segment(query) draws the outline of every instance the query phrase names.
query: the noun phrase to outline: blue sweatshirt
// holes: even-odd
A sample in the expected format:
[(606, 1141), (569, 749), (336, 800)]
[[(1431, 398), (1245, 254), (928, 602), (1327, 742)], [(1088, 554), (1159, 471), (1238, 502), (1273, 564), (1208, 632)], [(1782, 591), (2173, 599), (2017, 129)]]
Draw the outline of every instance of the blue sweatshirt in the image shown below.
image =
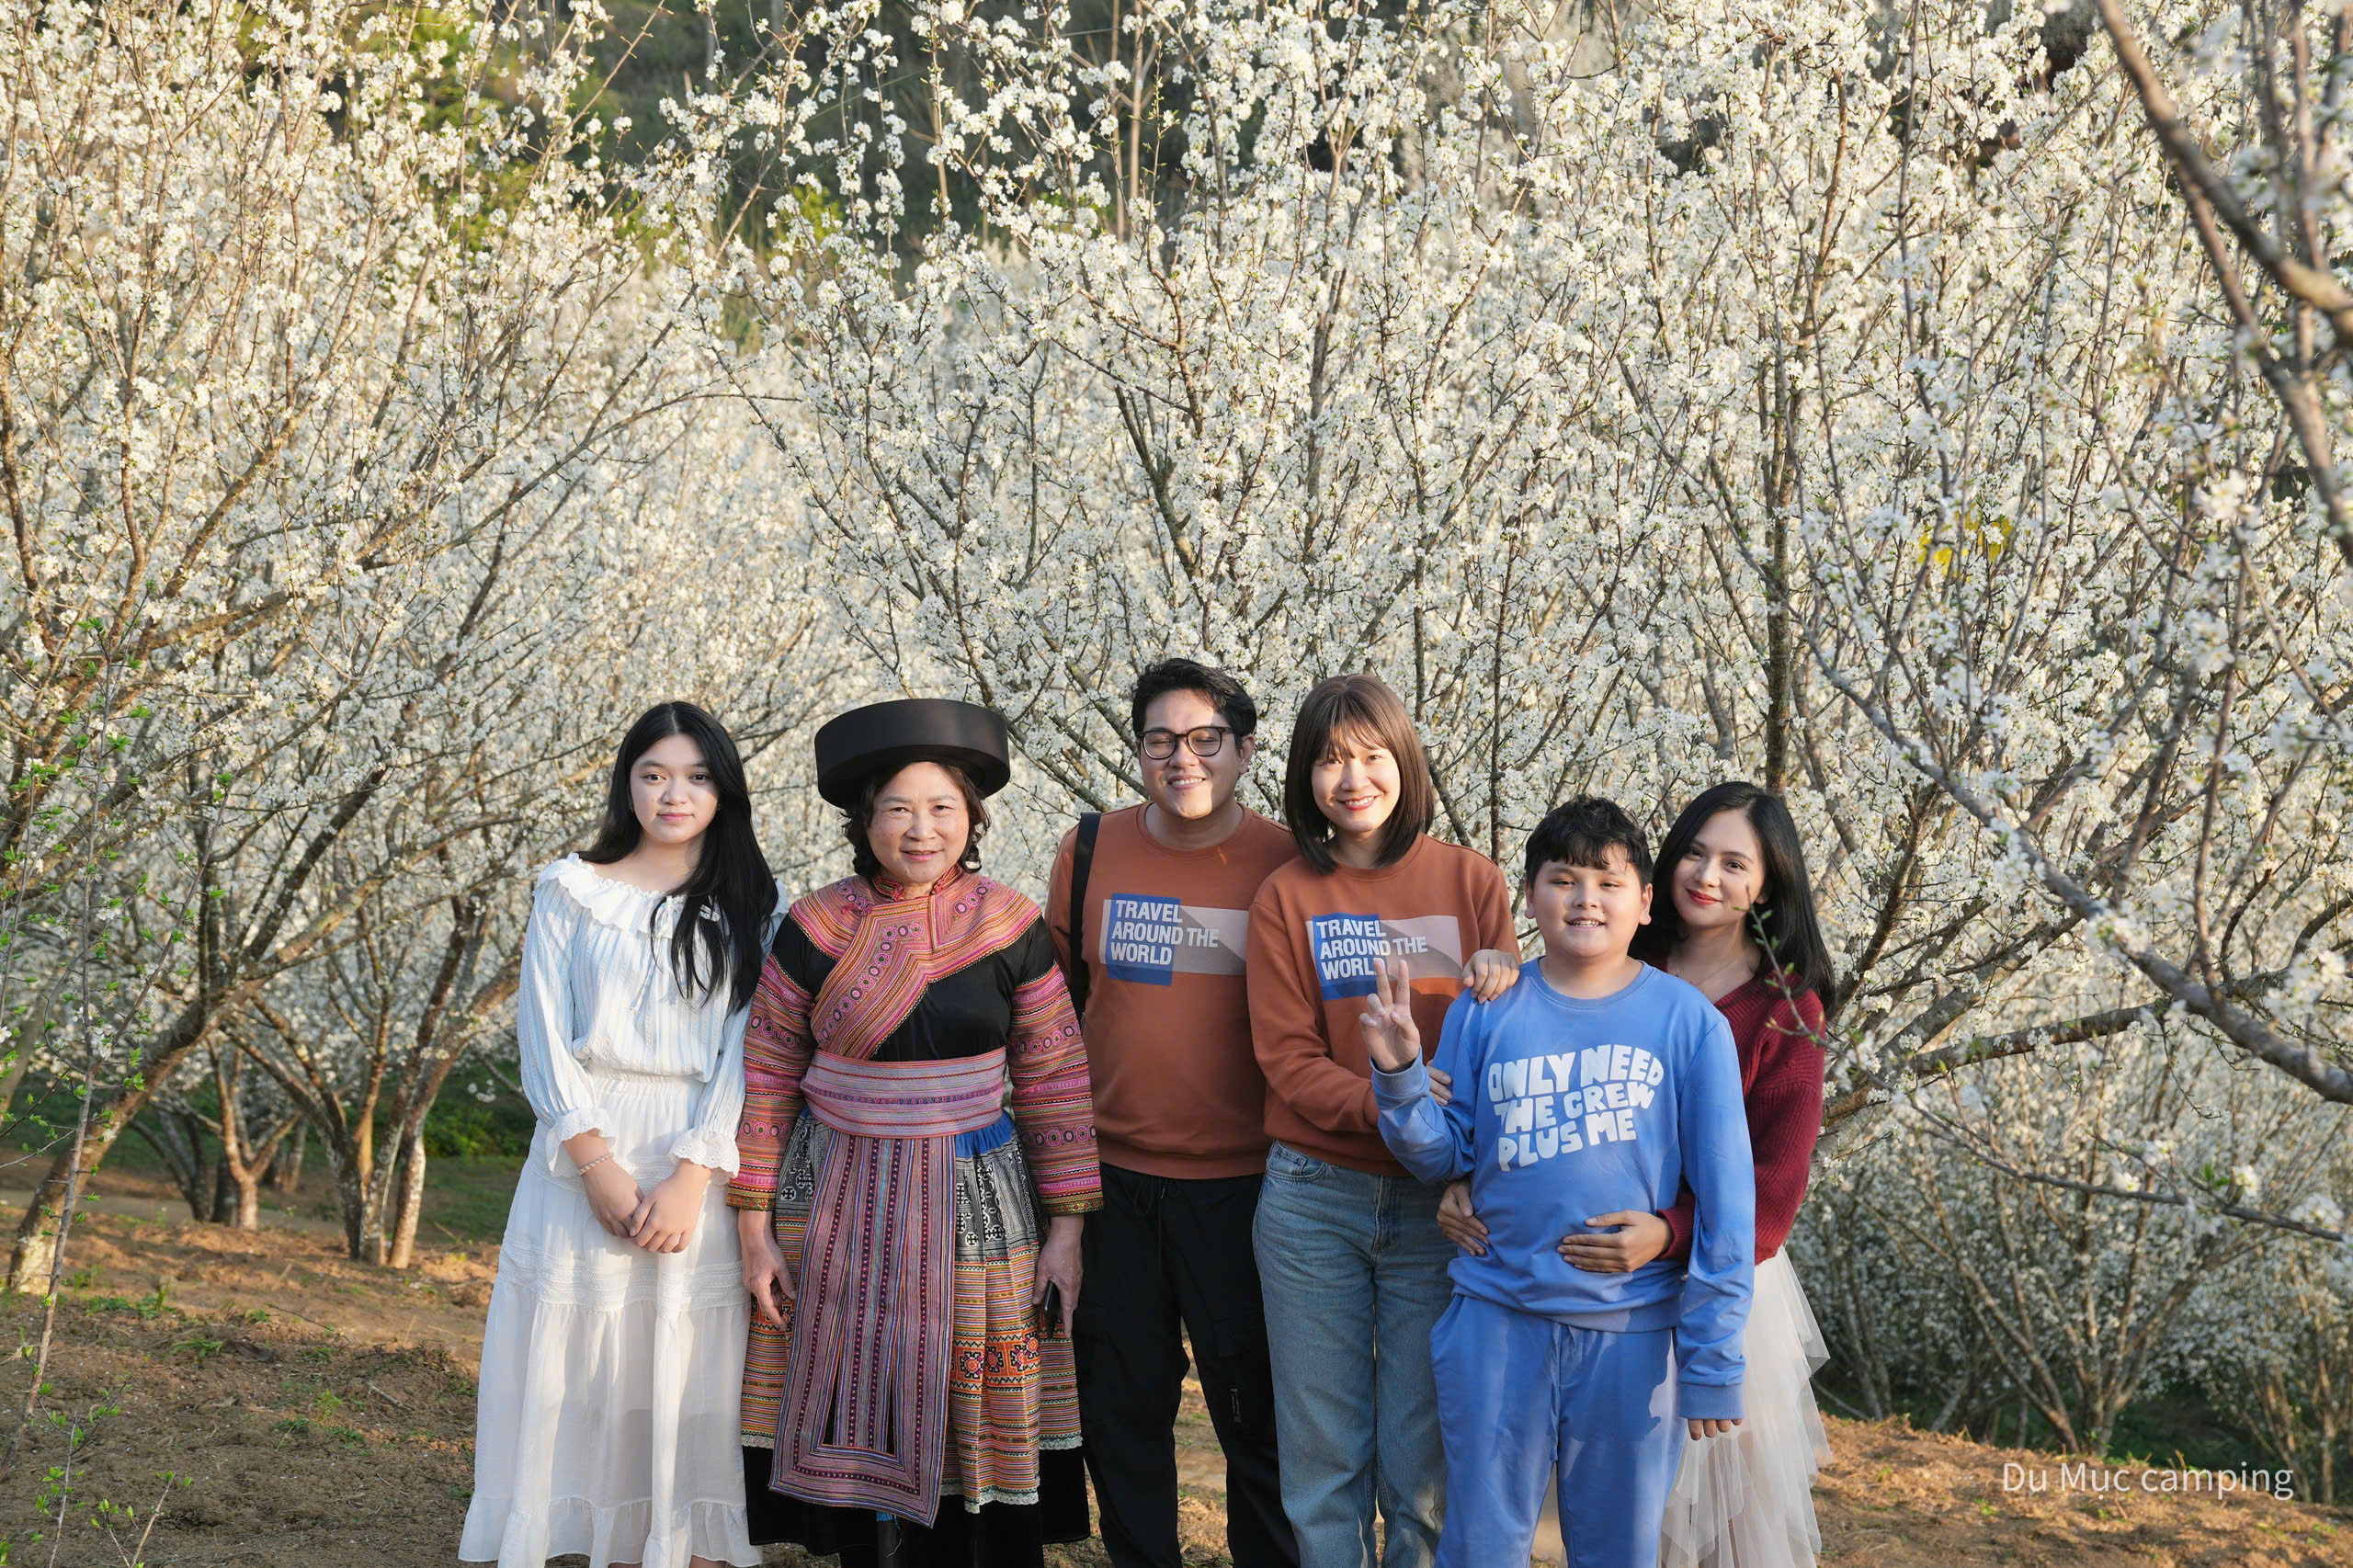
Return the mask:
[[(1483, 1006), (1465, 992), (1449, 1007), (1431, 1065), (1452, 1074), (1453, 1100), (1442, 1108), (1430, 1096), (1423, 1065), (1371, 1074), (1384, 1142), (1417, 1179), (1440, 1183), (1469, 1173), (1473, 1208), (1489, 1231), (1487, 1253), (1454, 1258), (1449, 1270), (1457, 1290), (1575, 1326), (1621, 1332), (1676, 1328), (1679, 1413), (1689, 1419), (1741, 1416), (1742, 1338), (1752, 1290), (1755, 1187), (1737, 1056), (1726, 1020), (1699, 990), (1652, 967), (1608, 998), (1574, 999), (1552, 988), (1531, 960), (1510, 992)], [(1689, 1265), (1663, 1256), (1628, 1274), (1580, 1270), (1555, 1250), (1563, 1236), (1589, 1230), (1586, 1218), (1617, 1210), (1663, 1210), (1688, 1183), (1698, 1203)]]

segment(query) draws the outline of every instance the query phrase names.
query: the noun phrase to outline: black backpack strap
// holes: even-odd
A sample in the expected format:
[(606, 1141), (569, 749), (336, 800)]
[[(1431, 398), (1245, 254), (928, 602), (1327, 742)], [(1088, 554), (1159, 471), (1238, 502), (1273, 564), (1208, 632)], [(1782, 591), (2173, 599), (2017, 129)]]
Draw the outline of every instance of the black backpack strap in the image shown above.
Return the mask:
[(1091, 965), (1083, 942), (1086, 895), (1094, 849), (1102, 820), (1101, 812), (1085, 812), (1078, 821), (1069, 887), (1067, 943), (1072, 960), (1067, 985), (1074, 1007), (1083, 1021), (1090, 989)]

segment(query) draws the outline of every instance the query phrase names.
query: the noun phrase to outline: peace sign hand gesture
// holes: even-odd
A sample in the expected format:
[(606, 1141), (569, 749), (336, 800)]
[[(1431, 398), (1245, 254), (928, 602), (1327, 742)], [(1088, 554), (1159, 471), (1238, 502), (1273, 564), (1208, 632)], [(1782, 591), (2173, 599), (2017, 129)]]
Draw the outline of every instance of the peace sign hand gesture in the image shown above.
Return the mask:
[(1360, 1023), (1373, 1063), (1385, 1072), (1400, 1072), (1420, 1059), (1420, 1038), (1411, 1010), (1410, 968), (1404, 959), (1375, 960), (1375, 992), (1368, 1000)]

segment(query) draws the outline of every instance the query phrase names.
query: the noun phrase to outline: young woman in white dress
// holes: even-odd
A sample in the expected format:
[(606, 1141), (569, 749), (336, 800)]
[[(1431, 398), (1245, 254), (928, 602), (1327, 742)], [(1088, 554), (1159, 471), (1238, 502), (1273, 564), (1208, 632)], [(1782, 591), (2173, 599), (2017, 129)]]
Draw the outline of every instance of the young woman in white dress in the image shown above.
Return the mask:
[(748, 1535), (735, 1418), (749, 1307), (723, 1188), (735, 1169), (745, 1021), (778, 903), (778, 890), (755, 839), (740, 756), (724, 729), (692, 704), (665, 703), (643, 714), (621, 742), (595, 843), (541, 873), (527, 929), (517, 1006), (521, 1080), (539, 1123), (513, 1201), (486, 1322), (478, 1397), (475, 1484), (459, 1551), (460, 1560), (535, 1568), (555, 1554), (585, 1554), (590, 1568), (748, 1568), (761, 1560)]

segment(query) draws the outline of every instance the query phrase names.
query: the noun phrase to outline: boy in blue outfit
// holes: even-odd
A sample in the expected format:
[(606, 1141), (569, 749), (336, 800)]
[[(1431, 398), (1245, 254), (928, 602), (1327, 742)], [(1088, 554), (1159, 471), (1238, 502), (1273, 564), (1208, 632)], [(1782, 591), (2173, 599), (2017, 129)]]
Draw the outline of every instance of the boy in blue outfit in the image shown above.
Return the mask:
[[(1754, 1179), (1735, 1049), (1722, 1015), (1695, 988), (1628, 956), (1633, 932), (1649, 918), (1651, 861), (1645, 835), (1616, 804), (1586, 796), (1553, 810), (1530, 835), (1526, 852), (1526, 900), (1545, 948), (1507, 993), (1485, 1005), (1461, 995), (1448, 1012), (1432, 1066), (1451, 1074), (1455, 1093), (1444, 1108), (1432, 1099), (1410, 1010), (1407, 976), (1382, 964), (1364, 1020), (1383, 1141), (1417, 1179), (1436, 1184), (1470, 1173), (1473, 1207), (1489, 1229), (1488, 1251), (1450, 1264), (1455, 1296), (1431, 1335), (1449, 1486), (1437, 1568), (1484, 1568), (1528, 1562), (1548, 1471), (1557, 1464), (1560, 1524), (1573, 1568), (1651, 1568), (1683, 1440), (1727, 1430), (1741, 1419), (1742, 1343), (1753, 1275)], [(1623, 1275), (1580, 1270), (1556, 1250), (1565, 1233), (1586, 1229), (1586, 1215), (1669, 1208), (1688, 1183), (1698, 1203), (1688, 1266), (1662, 1258)]]

